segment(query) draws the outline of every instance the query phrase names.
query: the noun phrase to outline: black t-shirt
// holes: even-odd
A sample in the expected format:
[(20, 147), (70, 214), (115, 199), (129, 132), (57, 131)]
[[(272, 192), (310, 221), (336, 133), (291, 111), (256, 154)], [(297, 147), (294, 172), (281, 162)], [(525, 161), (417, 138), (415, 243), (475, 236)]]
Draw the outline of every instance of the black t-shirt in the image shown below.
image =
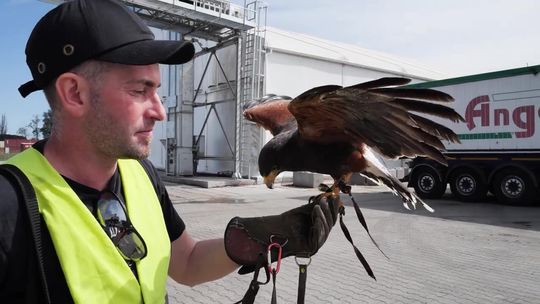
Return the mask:
[[(27, 295), (27, 287), (32, 280), (39, 282), (39, 274), (36, 268), (34, 247), (29, 224), (24, 206), (21, 193), (16, 192), (16, 183), (0, 175), (0, 303), (22, 303)], [(51, 240), (50, 235), (43, 221), (42, 230), (44, 265), (51, 299), (53, 303), (69, 303), (73, 302)], [(141, 163), (148, 173), (160, 201), (164, 219), (171, 242), (177, 239), (185, 229), (185, 225), (173, 207), (165, 187), (152, 164), (147, 160), (142, 160)], [(64, 177), (66, 181), (84, 203), (94, 214), (93, 209), (100, 195), (100, 191), (86, 186)], [(123, 193), (121, 180), (118, 169), (108, 183), (107, 189), (114, 192), (123, 199)], [(32, 303), (40, 303), (43, 297), (39, 288), (38, 293), (34, 295)], [(42, 153), (46, 141), (40, 141), (33, 146)], [(74, 221), (74, 226), (78, 222)]]

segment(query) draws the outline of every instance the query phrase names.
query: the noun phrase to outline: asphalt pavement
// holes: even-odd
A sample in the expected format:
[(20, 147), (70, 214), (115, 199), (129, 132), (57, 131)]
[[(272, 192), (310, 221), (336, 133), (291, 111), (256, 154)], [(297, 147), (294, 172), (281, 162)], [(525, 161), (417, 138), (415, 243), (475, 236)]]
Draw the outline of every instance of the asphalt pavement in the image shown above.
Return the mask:
[[(436, 212), (430, 213), (421, 207), (412, 211), (405, 210), (399, 199), (382, 186), (353, 186), (354, 197), (359, 202), (373, 237), (388, 258), (375, 247), (358, 221), (348, 198), (344, 196), (347, 212), (344, 219), (354, 241), (373, 269), (376, 281), (367, 275), (338, 225), (334, 227), (327, 242), (313, 259), (309, 267), (305, 303), (433, 303), (437, 304), (524, 303), (540, 303), (540, 207), (519, 207), (500, 205), (493, 201), (478, 203), (460, 203), (449, 198), (427, 201)], [(198, 239), (222, 237), (224, 229), (230, 218), (238, 215), (243, 217), (277, 214), (305, 203), (310, 196), (317, 194), (317, 190), (278, 185), (271, 190), (262, 185), (203, 189), (192, 186), (169, 184), (167, 188), (176, 208), (193, 236)], [(168, 289), (170, 303), (233, 303), (241, 299), (253, 276), (233, 273), (221, 279), (193, 287), (183, 286), (169, 280)], [(276, 285), (278, 303), (296, 303), (298, 274), (298, 269), (293, 258), (287, 258), (282, 262)], [(272, 287), (270, 283), (261, 287), (255, 303), (270, 303)]]

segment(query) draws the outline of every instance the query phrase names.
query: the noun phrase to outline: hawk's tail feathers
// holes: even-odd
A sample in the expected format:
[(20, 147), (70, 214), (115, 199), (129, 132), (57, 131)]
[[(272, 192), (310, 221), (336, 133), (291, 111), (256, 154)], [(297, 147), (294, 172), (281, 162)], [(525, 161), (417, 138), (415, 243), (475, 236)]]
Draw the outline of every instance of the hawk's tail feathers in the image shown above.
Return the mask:
[(398, 179), (391, 175), (387, 169), (370, 149), (365, 149), (364, 155), (368, 165), (364, 171), (359, 172), (374, 182), (380, 185), (384, 185), (391, 189), (393, 193), (402, 199), (404, 207), (410, 210), (410, 205), (414, 210), (418, 204), (421, 204), (424, 208), (430, 212), (434, 212), (434, 210), (414, 193), (408, 190)]

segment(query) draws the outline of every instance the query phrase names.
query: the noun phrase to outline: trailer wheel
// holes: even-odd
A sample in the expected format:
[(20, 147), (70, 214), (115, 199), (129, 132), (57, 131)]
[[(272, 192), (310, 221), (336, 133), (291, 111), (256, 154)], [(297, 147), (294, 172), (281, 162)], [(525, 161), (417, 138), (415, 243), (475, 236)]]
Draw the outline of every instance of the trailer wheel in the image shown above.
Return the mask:
[(471, 169), (465, 168), (461, 168), (455, 170), (452, 174), (450, 180), (450, 187), (452, 192), (455, 197), (462, 201), (477, 201), (485, 199), (488, 189), (488, 185), (484, 184), (481, 179), (479, 174)]
[(446, 183), (443, 183), (439, 180), (438, 175), (433, 169), (426, 167), (416, 169), (412, 177), (412, 184), (414, 188), (417, 195), (421, 198), (425, 198), (436, 199), (441, 198), (446, 190)]
[(493, 181), (493, 190), (497, 200), (503, 203), (514, 204), (518, 205), (532, 203), (535, 199), (536, 190), (531, 179), (525, 171), (515, 168), (509, 168), (502, 171), (496, 175)]

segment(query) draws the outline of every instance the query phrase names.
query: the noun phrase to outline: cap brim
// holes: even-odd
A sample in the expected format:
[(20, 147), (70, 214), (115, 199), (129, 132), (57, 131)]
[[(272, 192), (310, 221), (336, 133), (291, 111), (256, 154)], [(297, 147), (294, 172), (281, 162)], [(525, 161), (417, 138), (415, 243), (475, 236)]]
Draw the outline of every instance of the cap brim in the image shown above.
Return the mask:
[[(131, 65), (145, 65), (158, 63), (165, 64), (182, 64), (188, 62), (193, 58), (195, 51), (193, 44), (187, 41), (151, 40), (143, 40), (128, 44), (106, 52), (93, 58), (100, 60), (115, 63)], [(19, 87), (19, 91), (22, 97), (26, 97), (33, 92), (41, 89), (33, 79)]]
[(26, 98), (29, 94), (38, 90), (40, 90), (33, 79), (24, 84), (20, 86), (19, 86), (18, 90), (20, 94), (23, 98)]
[(164, 64), (182, 64), (188, 62), (194, 57), (195, 49), (192, 43), (188, 41), (152, 40), (142, 40), (116, 48), (94, 58), (100, 60), (114, 63), (134, 65), (143, 65), (159, 63)]

